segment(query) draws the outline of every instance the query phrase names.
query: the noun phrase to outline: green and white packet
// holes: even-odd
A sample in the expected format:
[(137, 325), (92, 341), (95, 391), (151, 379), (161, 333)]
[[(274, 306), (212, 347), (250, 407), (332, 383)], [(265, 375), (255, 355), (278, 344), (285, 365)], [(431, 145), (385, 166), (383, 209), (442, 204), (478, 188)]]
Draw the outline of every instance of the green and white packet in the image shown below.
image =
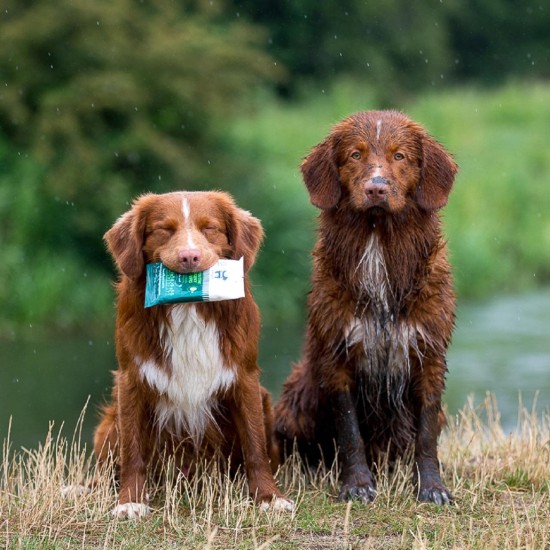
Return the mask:
[(160, 262), (146, 265), (146, 281), (145, 304), (146, 308), (157, 305), (186, 302), (195, 302), (218, 301), (236, 299), (244, 297), (244, 284), (243, 259), (238, 260), (219, 259), (210, 269), (201, 272), (181, 274), (170, 270)]

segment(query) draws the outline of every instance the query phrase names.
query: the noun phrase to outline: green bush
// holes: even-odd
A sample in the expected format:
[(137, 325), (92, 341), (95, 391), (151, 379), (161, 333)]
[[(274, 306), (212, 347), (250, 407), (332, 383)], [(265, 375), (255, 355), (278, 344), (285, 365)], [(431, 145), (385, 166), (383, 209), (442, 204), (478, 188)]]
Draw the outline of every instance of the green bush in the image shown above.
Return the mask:
[[(518, 292), (550, 282), (550, 196), (546, 191), (550, 165), (550, 152), (547, 147), (547, 122), (550, 118), (550, 87), (544, 84), (528, 85), (513, 83), (492, 92), (468, 87), (420, 97), (403, 109), (453, 152), (461, 168), (443, 217), (459, 296), (465, 299), (487, 297), (495, 293)], [(219, 124), (211, 136), (221, 147), (211, 153), (212, 163), (224, 167), (223, 177), (206, 178), (198, 186), (166, 181), (167, 188), (217, 188), (231, 191), (238, 203), (261, 219), (267, 236), (252, 275), (255, 292), (265, 323), (293, 325), (304, 317), (306, 297), (310, 286), (311, 252), (315, 236), (315, 219), (319, 211), (311, 205), (300, 176), (299, 164), (310, 148), (323, 139), (334, 123), (354, 111), (379, 107), (364, 84), (347, 81), (316, 95), (304, 93), (300, 101), (286, 104), (266, 93), (259, 94), (247, 117), (241, 116), (224, 125)], [(53, 326), (78, 326), (79, 320), (93, 315), (99, 322), (112, 317), (109, 259), (100, 242), (106, 226), (91, 223), (97, 206), (93, 200), (61, 201), (47, 195), (43, 182), (45, 167), (0, 140), (0, 161), (6, 170), (0, 178), (0, 217), (3, 229), (0, 238), (4, 258), (0, 266), (0, 298), (3, 304), (0, 326), (45, 322)], [(71, 232), (59, 233), (58, 227), (70, 227), (70, 216), (77, 216), (88, 224), (102, 257), (85, 262)], [(119, 206), (114, 219), (127, 205)]]
[[(549, 85), (512, 83), (497, 90), (463, 88), (421, 96), (402, 109), (421, 123), (454, 154), (460, 166), (460, 171), (448, 205), (443, 212), (444, 225), (450, 246), (457, 290), (461, 299), (482, 298), (496, 293), (521, 291), (550, 283), (550, 219), (546, 214), (550, 209), (550, 195), (546, 191), (550, 167), (550, 152), (547, 147), (547, 122), (550, 118), (550, 89)], [(346, 115), (379, 106), (362, 83), (341, 80), (333, 89), (304, 98), (297, 104), (289, 105), (263, 99), (262, 108), (255, 111), (253, 116), (234, 124), (231, 135), (235, 150), (257, 161), (254, 180), (244, 194), (254, 212), (262, 218), (268, 237), (259, 262), (257, 277), (268, 290), (258, 289), (260, 301), (270, 316), (288, 318), (284, 312), (300, 310), (305, 300), (303, 293), (309, 289), (310, 255), (317, 211), (311, 204), (299, 175), (299, 163), (313, 145), (322, 140), (332, 125)], [(295, 288), (280, 281), (297, 280)], [(269, 278), (272, 272), (280, 274), (280, 278)], [(299, 307), (287, 310), (287, 302)]]
[(546, 214), (550, 209), (550, 196), (547, 191), (547, 182), (550, 171), (550, 153), (547, 146), (547, 122), (550, 118), (550, 89), (547, 85), (521, 84), (513, 83), (498, 90), (460, 89), (441, 95), (424, 96), (411, 106), (411, 114), (420, 120), (454, 152), (461, 169), (445, 214), (445, 224), (450, 244), (459, 294), (465, 298), (482, 297), (499, 292), (517, 292), (550, 282), (550, 219)]
[(39, 208), (48, 223), (40, 225), (42, 243), (54, 235), (47, 245), (80, 256), (80, 261), (98, 263), (104, 256), (100, 235), (123, 210), (136, 194), (149, 190), (164, 191), (176, 185), (189, 186), (223, 172), (222, 165), (215, 171), (209, 157), (219, 144), (213, 139), (211, 127), (224, 124), (229, 113), (242, 107), (242, 98), (258, 85), (280, 77), (282, 73), (260, 47), (263, 37), (261, 30), (244, 22), (224, 19), (223, 12), (211, 2), (174, 2), (170, 0), (143, 3), (130, 0), (40, 0), (31, 3), (7, 0), (0, 15), (0, 33), (2, 40), (0, 51), (0, 126), (3, 135), (21, 155), (27, 155), (43, 169), (35, 189), (42, 197)]

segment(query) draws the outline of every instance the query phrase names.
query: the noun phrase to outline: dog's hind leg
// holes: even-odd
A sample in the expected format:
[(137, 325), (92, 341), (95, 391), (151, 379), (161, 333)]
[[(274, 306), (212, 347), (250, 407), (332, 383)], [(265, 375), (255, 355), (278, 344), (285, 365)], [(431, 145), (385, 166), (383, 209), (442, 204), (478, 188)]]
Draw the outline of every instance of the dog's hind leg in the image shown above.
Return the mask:
[(94, 453), (99, 464), (104, 465), (110, 456), (116, 460), (118, 449), (118, 432), (116, 414), (116, 405), (112, 403), (107, 405), (103, 409), (103, 414), (100, 423), (96, 429), (94, 435)]
[(272, 404), (270, 394), (266, 389), (262, 387), (261, 390), (262, 405), (266, 439), (266, 444), (267, 456), (270, 461), (272, 473), (275, 474), (281, 462), (279, 446), (274, 437), (274, 420)]

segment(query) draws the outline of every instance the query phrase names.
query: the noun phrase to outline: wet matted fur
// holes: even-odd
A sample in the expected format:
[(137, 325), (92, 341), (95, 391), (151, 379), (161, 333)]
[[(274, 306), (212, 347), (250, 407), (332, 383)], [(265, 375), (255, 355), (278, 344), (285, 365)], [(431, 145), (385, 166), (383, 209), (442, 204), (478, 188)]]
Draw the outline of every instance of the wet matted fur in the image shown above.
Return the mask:
[(448, 152), (419, 125), (397, 111), (372, 111), (355, 114), (336, 125), (326, 139), (314, 148), (300, 166), (312, 203), (321, 209), (314, 260), (304, 358), (294, 366), (275, 408), (275, 438), (288, 451), (294, 444), (311, 461), (323, 456), (330, 462), (337, 447), (341, 469), (340, 499), (372, 500), (376, 493), (372, 464), (381, 453), (389, 453), (390, 459), (402, 455), (410, 448), (414, 450), (419, 500), (447, 503), (452, 497), (440, 479), (436, 440), (444, 421), (441, 406), (446, 370), (446, 354), (454, 324), (455, 301), (446, 243), (442, 236), (439, 210), (445, 205), (458, 168)]

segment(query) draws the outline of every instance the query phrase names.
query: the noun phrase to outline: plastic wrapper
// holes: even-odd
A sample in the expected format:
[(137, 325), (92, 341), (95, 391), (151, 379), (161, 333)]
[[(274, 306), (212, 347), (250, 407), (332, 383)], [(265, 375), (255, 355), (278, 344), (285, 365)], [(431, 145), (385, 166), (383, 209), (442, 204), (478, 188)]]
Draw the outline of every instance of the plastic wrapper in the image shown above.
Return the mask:
[(195, 302), (218, 301), (236, 299), (244, 297), (244, 286), (243, 257), (239, 260), (233, 260), (221, 259), (209, 269), (201, 272), (184, 274), (171, 271), (161, 263), (147, 264), (146, 269), (146, 283), (145, 308), (157, 305), (187, 302)]

